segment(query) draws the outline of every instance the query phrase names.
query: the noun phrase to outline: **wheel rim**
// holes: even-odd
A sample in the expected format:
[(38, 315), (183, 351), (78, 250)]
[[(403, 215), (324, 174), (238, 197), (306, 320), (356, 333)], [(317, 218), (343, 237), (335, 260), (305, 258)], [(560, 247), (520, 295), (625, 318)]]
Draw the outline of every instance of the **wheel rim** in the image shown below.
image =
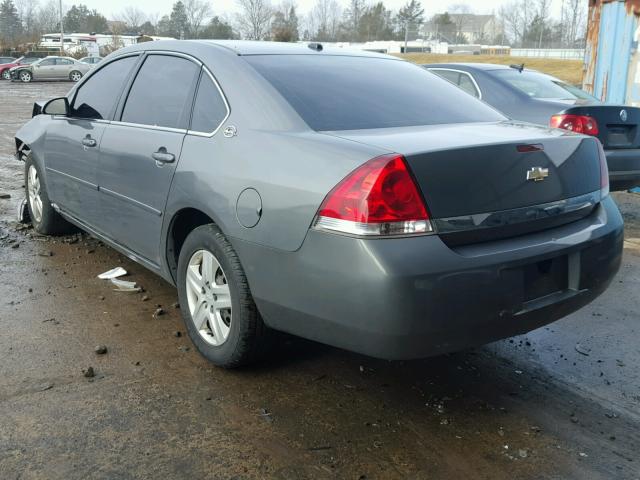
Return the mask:
[(31, 164), (28, 171), (28, 180), (27, 184), (28, 190), (29, 202), (33, 219), (37, 224), (42, 220), (42, 214), (43, 206), (40, 194), (40, 188), (41, 188), (39, 176), (36, 168)]
[(2, 77), (6, 80), (10, 79), (10, 75), (8, 71), (6, 69), (4, 72), (3, 70)]
[(185, 281), (191, 320), (202, 339), (211, 345), (218, 346), (223, 344), (229, 336), (232, 313), (231, 295), (225, 274), (219, 262), (213, 254), (206, 250), (199, 250), (192, 255), (188, 263)]
[(22, 72), (20, 75), (20, 79), (24, 82), (29, 82), (31, 78), (30, 74), (27, 72)]
[(74, 71), (71, 75), (71, 77), (72, 81), (76, 82), (80, 80), (81, 76), (79, 73), (75, 72)]

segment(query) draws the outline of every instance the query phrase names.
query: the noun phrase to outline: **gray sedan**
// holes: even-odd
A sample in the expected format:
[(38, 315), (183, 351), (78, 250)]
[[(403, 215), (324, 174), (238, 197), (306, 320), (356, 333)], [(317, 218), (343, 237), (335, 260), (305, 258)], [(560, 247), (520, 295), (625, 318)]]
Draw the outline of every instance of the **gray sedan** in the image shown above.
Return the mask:
[(17, 80), (26, 83), (36, 80), (69, 80), (77, 83), (93, 66), (79, 61), (71, 57), (49, 56), (27, 65), (21, 65), (10, 69), (10, 75), (12, 80)]
[(34, 118), (16, 133), (16, 157), (24, 161), (29, 210), (35, 230), (44, 234), (61, 233), (73, 223), (176, 285), (187, 332), (200, 352), (217, 365), (231, 367), (249, 362), (265, 351), (275, 329), (362, 353), (389, 359), (407, 359), (443, 353), (529, 331), (578, 310), (604, 291), (620, 266), (624, 224), (609, 193), (605, 158), (596, 138), (509, 121), (499, 113), (435, 75), (399, 59), (371, 53), (266, 42), (159, 41), (124, 48), (107, 57), (65, 97), (34, 106)]

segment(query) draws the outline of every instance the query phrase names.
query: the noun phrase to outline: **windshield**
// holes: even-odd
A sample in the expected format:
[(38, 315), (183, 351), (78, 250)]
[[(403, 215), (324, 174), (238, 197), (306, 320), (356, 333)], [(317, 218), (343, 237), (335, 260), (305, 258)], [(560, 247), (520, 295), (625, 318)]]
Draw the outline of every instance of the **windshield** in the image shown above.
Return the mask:
[(507, 119), (495, 110), (465, 93), (457, 87), (420, 67), (403, 61), (381, 58), (327, 55), (256, 55), (242, 57), (271, 83), (311, 128), (318, 131), (367, 129), (456, 123), (501, 121)]
[(550, 76), (536, 72), (524, 71), (521, 74), (518, 70), (494, 70), (494, 75), (533, 98), (544, 99), (567, 100), (575, 100), (579, 99), (584, 100), (597, 101), (596, 98), (576, 87), (572, 86)]

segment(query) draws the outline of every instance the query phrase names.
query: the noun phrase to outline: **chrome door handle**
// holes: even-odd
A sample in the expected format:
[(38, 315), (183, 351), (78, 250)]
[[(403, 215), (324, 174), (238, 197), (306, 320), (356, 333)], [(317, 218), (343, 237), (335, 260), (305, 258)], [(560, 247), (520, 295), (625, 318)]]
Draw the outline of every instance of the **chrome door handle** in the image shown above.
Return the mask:
[(152, 156), (157, 163), (171, 163), (175, 161), (175, 157), (172, 153), (168, 153), (163, 147), (156, 152), (153, 153)]
[(91, 138), (88, 136), (82, 140), (82, 144), (87, 147), (95, 147), (97, 144), (96, 140)]

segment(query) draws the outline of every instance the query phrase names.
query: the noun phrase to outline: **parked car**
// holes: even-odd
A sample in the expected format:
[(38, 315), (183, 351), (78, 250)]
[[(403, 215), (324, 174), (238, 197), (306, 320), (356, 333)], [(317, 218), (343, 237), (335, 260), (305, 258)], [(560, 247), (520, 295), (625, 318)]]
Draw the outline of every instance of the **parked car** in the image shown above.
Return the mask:
[(95, 65), (99, 63), (103, 60), (103, 57), (95, 56), (88, 56), (90, 57), (85, 57), (80, 59), (79, 61), (91, 65)]
[(40, 58), (34, 57), (29, 57), (23, 56), (16, 59), (11, 62), (7, 63), (0, 64), (0, 77), (4, 80), (11, 80), (10, 70), (11, 68), (22, 65), (27, 65), (34, 62)]
[(524, 68), (523, 64), (510, 66), (475, 63), (451, 63), (447, 64), (429, 64), (424, 67), (455, 84), (470, 94), (483, 100), (513, 119), (562, 128), (597, 137), (603, 145), (607, 159), (612, 190), (626, 190), (640, 184), (640, 108), (605, 104), (584, 91), (552, 76)]
[(92, 67), (75, 59), (70, 57), (52, 56), (47, 56), (28, 65), (22, 65), (14, 67), (9, 70), (12, 79), (26, 83), (36, 80), (69, 80), (77, 83)]
[(188, 333), (201, 354), (219, 366), (232, 367), (248, 362), (263, 352), (274, 329), (381, 358), (406, 359), (443, 353), (529, 331), (578, 310), (604, 291), (620, 266), (623, 237), (623, 219), (610, 196), (604, 155), (597, 139), (565, 131), (509, 121), (502, 114), (418, 66), (384, 55), (294, 44), (230, 41), (158, 41), (127, 47), (109, 55), (66, 96), (34, 105), (35, 116), (16, 133), (16, 156), (24, 161), (29, 213), (37, 233), (57, 234), (73, 223), (177, 286), (180, 306)]

